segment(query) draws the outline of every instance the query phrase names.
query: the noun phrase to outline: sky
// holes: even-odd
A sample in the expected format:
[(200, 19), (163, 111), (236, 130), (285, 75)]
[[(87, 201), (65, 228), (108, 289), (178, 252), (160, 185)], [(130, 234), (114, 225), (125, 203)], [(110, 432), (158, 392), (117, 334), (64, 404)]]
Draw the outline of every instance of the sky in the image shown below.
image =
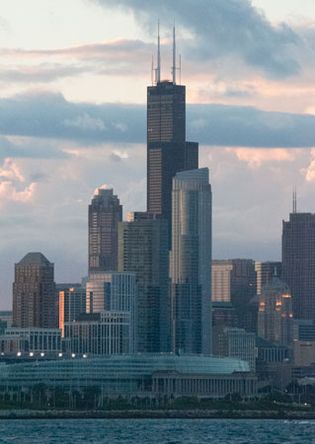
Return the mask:
[(157, 20), (161, 21), (162, 55), (162, 78), (170, 78), (172, 24), (176, 21), (178, 50), (182, 59), (182, 82), (187, 86), (187, 139), (200, 142), (200, 167), (209, 166), (213, 193), (213, 257), (219, 259), (240, 257), (261, 260), (281, 259), (281, 240), (282, 220), (288, 219), (292, 206), (292, 189), (297, 188), (299, 211), (315, 212), (315, 86), (314, 82), (315, 56), (315, 4), (313, 0), (160, 0), (13, 0), (0, 0), (0, 309), (11, 309), (14, 266), (28, 251), (40, 251), (55, 264), (56, 282), (76, 282), (87, 274), (87, 208), (95, 189), (104, 183), (112, 185), (126, 212), (145, 209), (146, 175), (145, 118), (146, 87), (151, 83), (151, 60), (155, 52)]

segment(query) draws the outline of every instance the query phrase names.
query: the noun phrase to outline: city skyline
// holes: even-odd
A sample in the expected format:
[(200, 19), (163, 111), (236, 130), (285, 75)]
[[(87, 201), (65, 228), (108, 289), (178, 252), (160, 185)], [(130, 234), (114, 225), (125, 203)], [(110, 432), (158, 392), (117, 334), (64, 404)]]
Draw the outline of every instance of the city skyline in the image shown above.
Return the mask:
[[(14, 264), (28, 251), (42, 251), (56, 266), (56, 281), (78, 281), (87, 271), (87, 205), (95, 188), (106, 182), (112, 184), (126, 211), (145, 209), (145, 88), (150, 82), (150, 58), (154, 48), (156, 19), (160, 14), (162, 29), (162, 73), (170, 77), (171, 55), (171, 25), (162, 10), (154, 10), (150, 21), (145, 9), (144, 16), (147, 27), (141, 28), (123, 1), (117, 2), (126, 8), (119, 12), (111, 7), (111, 1), (97, 2), (110, 9), (104, 10), (90, 2), (81, 3), (74, 13), (80, 15), (82, 24), (89, 17), (101, 15), (90, 38), (74, 26), (70, 37), (66, 37), (65, 26), (54, 40), (50, 33), (60, 23), (61, 11), (59, 3), (51, 16), (52, 2), (46, 0), (38, 11), (44, 22), (51, 25), (42, 40), (38, 39), (40, 27), (34, 29), (25, 42), (21, 38), (33, 19), (17, 28), (21, 21), (6, 4), (3, 8), (0, 29), (5, 57), (0, 77), (5, 92), (0, 100), (1, 133), (0, 158), (0, 205), (2, 213), (1, 268), (1, 308), (10, 307)], [(251, 6), (244, 1), (240, 12), (248, 22), (255, 19), (260, 29), (270, 35), (269, 47), (247, 47), (247, 54), (239, 45), (220, 47), (221, 54), (205, 52), (203, 61), (200, 54), (205, 50), (201, 40), (206, 38), (204, 25), (200, 22), (200, 40), (196, 36), (196, 25), (190, 21), (186, 10), (181, 13), (172, 7), (179, 31), (179, 46), (183, 56), (183, 83), (187, 85), (188, 99), (188, 139), (200, 141), (200, 167), (210, 168), (214, 193), (214, 258), (248, 257), (265, 260), (279, 259), (281, 252), (281, 220), (289, 217), (292, 186), (297, 184), (299, 197), (298, 210), (313, 212), (312, 202), (314, 173), (314, 135), (312, 114), (310, 77), (312, 65), (305, 60), (311, 49), (312, 26), (295, 15), (303, 9), (291, 1), (287, 6), (289, 17), (279, 6), (272, 8), (267, 1), (262, 0)], [(267, 63), (250, 57), (251, 51), (266, 50), (273, 54), (287, 46), (289, 50)], [(106, 31), (100, 28), (101, 20), (108, 21), (109, 11), (119, 23), (133, 24), (124, 33), (111, 24)], [(240, 72), (229, 72), (235, 57), (239, 62)], [(219, 19), (227, 27), (231, 25), (227, 14)], [(231, 141), (224, 134), (223, 123), (229, 126)], [(311, 4), (305, 1), (307, 14), (312, 17)], [(252, 125), (247, 135), (245, 123), (249, 117)], [(216, 44), (220, 30), (213, 30), (213, 40)], [(282, 18), (286, 21), (288, 28), (278, 27)], [(220, 12), (217, 2), (212, 2), (213, 11)], [(263, 8), (265, 19), (254, 6)], [(201, 53), (194, 54), (193, 47), (197, 45)], [(70, 15), (72, 4), (63, 11)], [(239, 127), (233, 126), (233, 118), (239, 122)], [(297, 57), (299, 44), (304, 48)], [(278, 114), (286, 110), (293, 115)], [(302, 135), (295, 135), (297, 126)], [(83, 11), (90, 11), (85, 19)], [(40, 128), (34, 123), (39, 118)], [(190, 41), (189, 32), (195, 37)], [(275, 92), (281, 83), (283, 88)], [(246, 106), (256, 107), (250, 111)]]

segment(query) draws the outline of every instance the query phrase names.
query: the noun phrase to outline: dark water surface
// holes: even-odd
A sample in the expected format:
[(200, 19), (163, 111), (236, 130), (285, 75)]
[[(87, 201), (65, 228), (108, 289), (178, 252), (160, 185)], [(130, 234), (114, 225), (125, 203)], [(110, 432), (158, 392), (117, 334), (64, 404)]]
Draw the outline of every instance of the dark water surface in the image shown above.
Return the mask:
[(188, 420), (184, 419), (156, 420), (118, 420), (90, 419), (86, 420), (0, 420), (0, 443), (51, 444), (109, 443), (170, 444), (192, 443), (197, 444), (205, 443), (222, 444), (245, 444), (249, 443), (268, 444), (293, 443), (306, 444), (315, 443), (315, 421), (255, 420)]

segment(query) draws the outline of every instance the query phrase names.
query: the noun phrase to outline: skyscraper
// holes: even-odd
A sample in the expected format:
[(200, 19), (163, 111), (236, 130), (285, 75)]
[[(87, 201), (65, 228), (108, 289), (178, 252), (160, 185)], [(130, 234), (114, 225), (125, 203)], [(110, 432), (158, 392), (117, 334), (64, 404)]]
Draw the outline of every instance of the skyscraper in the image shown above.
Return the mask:
[(257, 322), (258, 302), (256, 298), (256, 279), (255, 262), (251, 259), (233, 259), (231, 260), (233, 267), (231, 274), (231, 300), (237, 314), (238, 320), (238, 327), (250, 332), (256, 332), (257, 328)]
[(173, 181), (172, 218), (172, 248), (170, 260), (170, 270), (172, 289), (173, 317), (173, 347), (175, 351), (181, 350), (186, 353), (211, 353), (211, 279), (211, 216), (212, 196), (208, 168), (194, 170), (177, 173)]
[(104, 186), (97, 189), (89, 206), (89, 240), (88, 244), (89, 250), (89, 272), (102, 271), (113, 271), (117, 270), (118, 232), (118, 222), (122, 220), (122, 207), (117, 196), (113, 194), (113, 189)]
[(58, 306), (59, 316), (59, 327), (62, 331), (62, 336), (64, 336), (64, 324), (67, 322), (71, 322), (76, 320), (80, 314), (86, 312), (86, 288), (83, 286), (77, 286), (75, 287), (71, 287), (61, 290), (58, 295), (59, 302)]
[(295, 318), (315, 320), (315, 214), (307, 213), (300, 213), (292, 212), (289, 221), (283, 221), (282, 242), (282, 278), (289, 286), (292, 292), (293, 312)]
[(231, 273), (233, 269), (232, 262), (227, 260), (213, 260), (211, 269), (212, 271), (212, 301), (221, 302), (231, 302)]
[(50, 263), (42, 253), (34, 252), (27, 254), (19, 263), (15, 264), (15, 280), (13, 284), (13, 327), (27, 328), (31, 327), (52, 328), (57, 327), (56, 297), (55, 293), (54, 270), (54, 264)]
[(167, 221), (146, 213), (136, 212), (128, 216), (128, 222), (119, 223), (119, 271), (132, 272), (136, 273), (138, 293), (137, 302), (137, 322), (138, 352), (165, 352), (170, 351), (171, 344), (170, 333), (170, 308), (169, 285), (168, 232), (168, 226)]
[(172, 81), (161, 81), (160, 45), (158, 36), (158, 60), (156, 72), (155, 86), (148, 86), (147, 93), (147, 212), (160, 215), (167, 220), (170, 228), (172, 218), (171, 214), (172, 208), (171, 200), (172, 192), (172, 180), (177, 172), (198, 168), (198, 143), (186, 142), (186, 119), (185, 86), (176, 84), (176, 70), (175, 29), (174, 32)]

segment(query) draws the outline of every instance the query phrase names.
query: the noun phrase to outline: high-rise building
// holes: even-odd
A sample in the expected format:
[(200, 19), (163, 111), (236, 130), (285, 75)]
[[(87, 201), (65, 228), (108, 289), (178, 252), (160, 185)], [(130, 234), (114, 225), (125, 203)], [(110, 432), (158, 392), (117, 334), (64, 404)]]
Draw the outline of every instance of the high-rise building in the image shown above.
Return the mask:
[(231, 272), (231, 301), (237, 313), (238, 319), (238, 327), (250, 332), (256, 332), (257, 328), (257, 322), (258, 302), (255, 298), (256, 294), (256, 279), (255, 262), (251, 259), (233, 259), (231, 260), (233, 268)]
[(293, 334), (293, 324), (292, 301), (290, 290), (287, 285), (277, 277), (273, 277), (271, 281), (263, 287), (262, 292), (259, 296), (258, 329), (258, 335), (264, 339), (282, 345), (291, 345)]
[(15, 264), (15, 280), (13, 284), (13, 326), (23, 328), (35, 327), (46, 328), (55, 328), (58, 324), (58, 318), (56, 310), (55, 284), (54, 279), (54, 264), (49, 262), (42, 253), (34, 252), (27, 254), (19, 263)]
[(257, 295), (260, 295), (264, 286), (271, 281), (274, 276), (281, 278), (282, 270), (282, 262), (263, 262), (255, 261), (256, 279), (256, 291)]
[(136, 212), (128, 216), (129, 221), (119, 224), (119, 271), (132, 272), (136, 273), (138, 294), (137, 301), (137, 324), (138, 352), (165, 352), (170, 351), (171, 343), (171, 318), (169, 288), (169, 263), (168, 240), (168, 226), (167, 221), (146, 213)]
[(96, 190), (89, 207), (89, 215), (88, 219), (89, 231), (89, 240), (88, 244), (89, 252), (89, 273), (97, 271), (117, 271), (118, 235), (118, 224), (122, 219), (122, 207), (117, 196), (113, 194), (113, 189), (104, 185)]
[(59, 327), (62, 332), (62, 336), (64, 336), (64, 324), (67, 322), (71, 322), (76, 320), (79, 315), (86, 312), (86, 288), (83, 286), (77, 286), (71, 287), (59, 291), (59, 302), (58, 306), (59, 310)]
[(293, 312), (295, 318), (315, 320), (315, 214), (307, 213), (300, 213), (292, 212), (289, 221), (283, 221), (282, 242), (282, 278), (289, 286), (292, 292)]
[(90, 277), (86, 285), (86, 309), (87, 313), (99, 313), (103, 311), (133, 311), (137, 292), (136, 287), (136, 277), (135, 273), (123, 272), (96, 272), (90, 274)]
[(185, 86), (176, 84), (176, 69), (175, 30), (174, 33), (173, 58), (173, 81), (161, 81), (160, 46), (158, 36), (158, 65), (156, 71), (155, 85), (148, 87), (147, 92), (147, 212), (162, 215), (171, 226), (172, 196), (172, 180), (176, 173), (185, 170), (198, 169), (198, 143), (186, 142), (186, 111)]
[(222, 260), (212, 260), (212, 289), (211, 293), (213, 302), (231, 302), (231, 273), (233, 269), (232, 261)]
[(136, 274), (129, 272), (95, 272), (90, 274), (89, 280), (86, 285), (86, 309), (87, 313), (116, 312), (129, 313), (132, 332), (132, 342), (135, 343), (137, 339), (137, 328), (136, 324), (137, 320), (136, 312), (137, 306), (137, 297)]
[(173, 330), (173, 347), (175, 351), (181, 350), (186, 353), (211, 353), (211, 345), (211, 241), (212, 235), (211, 216), (212, 196), (208, 168), (194, 170), (177, 173), (173, 181), (172, 210), (172, 248), (170, 262), (170, 272), (172, 288)]

